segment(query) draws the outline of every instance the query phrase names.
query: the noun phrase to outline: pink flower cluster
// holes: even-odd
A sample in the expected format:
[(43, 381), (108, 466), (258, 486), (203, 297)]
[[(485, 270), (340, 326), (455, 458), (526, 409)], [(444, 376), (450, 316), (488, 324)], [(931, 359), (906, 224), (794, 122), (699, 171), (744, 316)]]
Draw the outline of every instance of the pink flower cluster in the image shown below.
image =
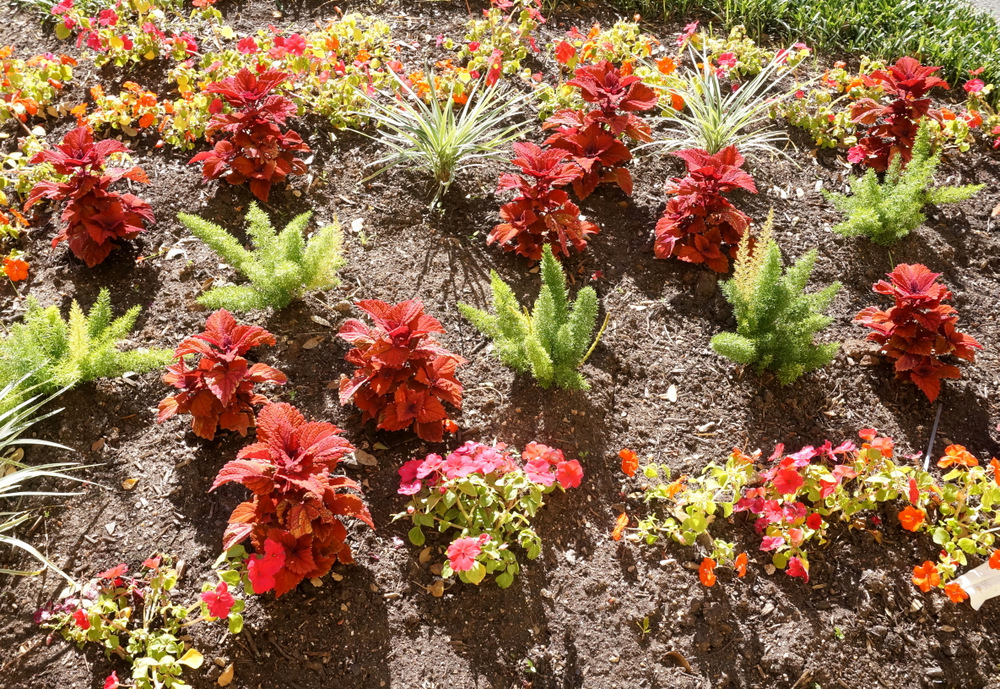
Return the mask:
[(447, 554), (449, 559), (451, 568), (456, 572), (465, 571), (469, 571), (474, 566), (476, 557), (480, 554), (483, 544), (491, 540), (491, 535), (483, 533), (477, 537), (467, 537), (457, 539), (451, 543), (447, 550)]
[[(439, 454), (430, 454), (423, 460), (414, 459), (407, 462), (398, 470), (401, 481), (398, 493), (405, 495), (415, 495), (425, 486), (430, 487), (474, 474), (501, 476), (521, 468), (503, 443), (491, 446), (469, 441), (443, 459)], [(531, 481), (547, 487), (558, 481), (564, 489), (579, 486), (583, 475), (583, 469), (577, 460), (565, 460), (562, 451), (537, 443), (532, 442), (527, 445), (522, 455), (524, 472)]]

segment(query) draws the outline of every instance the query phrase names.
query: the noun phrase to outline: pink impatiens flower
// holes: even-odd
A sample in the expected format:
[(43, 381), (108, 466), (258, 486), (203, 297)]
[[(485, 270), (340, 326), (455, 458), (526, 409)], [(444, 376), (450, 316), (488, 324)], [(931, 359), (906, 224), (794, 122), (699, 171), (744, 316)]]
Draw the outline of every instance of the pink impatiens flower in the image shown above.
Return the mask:
[(112, 672), (105, 680), (103, 685), (103, 689), (117, 689), (121, 686), (116, 672)]
[(798, 557), (793, 557), (789, 560), (786, 571), (789, 576), (802, 578), (805, 583), (808, 583), (809, 579), (808, 572)]
[(985, 83), (980, 79), (972, 79), (964, 83), (963, 88), (966, 92), (971, 93), (978, 93), (982, 91), (985, 87)]
[(556, 477), (560, 485), (565, 489), (576, 487), (580, 485), (584, 473), (581, 465), (577, 460), (561, 461), (556, 468)]
[(779, 536), (765, 536), (762, 540), (760, 548), (763, 551), (770, 551), (776, 549), (785, 543), (784, 537)]
[(241, 38), (237, 45), (237, 50), (243, 54), (252, 54), (258, 52), (259, 48), (255, 38), (251, 36)]
[(264, 556), (254, 555), (247, 560), (247, 574), (255, 593), (260, 594), (273, 589), (275, 585), (275, 575), (285, 566), (285, 549), (280, 543), (271, 539), (266, 539), (264, 545)]
[(855, 146), (849, 149), (847, 157), (848, 161), (854, 164), (860, 164), (864, 162), (866, 158), (866, 154), (864, 148), (860, 146)]
[(550, 470), (550, 465), (545, 459), (537, 458), (530, 461), (525, 464), (524, 469), (526, 476), (533, 482), (543, 485), (547, 487), (553, 485), (556, 477)]
[(231, 594), (229, 594), (227, 583), (221, 582), (214, 591), (210, 590), (202, 593), (201, 598), (206, 605), (211, 616), (221, 619), (228, 618), (235, 601)]
[(451, 567), (455, 572), (468, 571), (475, 565), (475, 558), (481, 553), (481, 546), (482, 538), (477, 538), (468, 537), (458, 539), (452, 542), (448, 548), (447, 553)]

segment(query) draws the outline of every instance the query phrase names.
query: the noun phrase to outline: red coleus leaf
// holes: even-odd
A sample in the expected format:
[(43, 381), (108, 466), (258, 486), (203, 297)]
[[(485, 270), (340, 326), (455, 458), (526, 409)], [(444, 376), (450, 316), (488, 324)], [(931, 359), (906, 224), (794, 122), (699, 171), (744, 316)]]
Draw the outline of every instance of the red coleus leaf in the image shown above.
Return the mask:
[[(236, 431), (244, 436), (254, 422), (253, 406), (267, 403), (267, 399), (254, 391), (254, 385), (262, 382), (285, 383), (287, 379), (280, 371), (261, 363), (251, 365), (243, 356), (253, 347), (263, 344), (274, 345), (275, 339), (269, 332), (256, 326), (238, 324), (231, 314), (223, 308), (207, 318), (205, 331), (183, 341), (175, 351), (176, 362), (168, 368), (162, 380), (181, 391), (160, 402), (158, 420), (162, 422), (178, 413), (191, 413), (193, 431), (201, 437), (212, 441), (218, 428)], [(193, 369), (184, 358), (189, 355), (201, 355)]]
[(756, 188), (752, 178), (740, 169), (745, 160), (732, 145), (714, 155), (700, 149), (688, 149), (674, 154), (686, 162), (689, 175), (682, 179), (676, 178), (666, 184), (666, 192), (672, 196), (656, 226), (654, 252), (658, 258), (676, 257), (687, 262), (704, 263), (717, 272), (729, 272), (729, 258), (735, 255), (738, 244), (750, 221), (748, 216), (735, 208), (723, 195), (739, 188), (756, 194)]
[(355, 450), (340, 434), (340, 429), (326, 422), (308, 422), (296, 408), (284, 402), (265, 406), (258, 416), (257, 442), (242, 449), (236, 459), (223, 467), (210, 490), (231, 482), (241, 483), (254, 493), (252, 499), (239, 505), (230, 516), (224, 545), (228, 548), (249, 536), (258, 551), (265, 550), (265, 558), (254, 561), (251, 580), (257, 593), (273, 588), (279, 596), (295, 587), (302, 579), (323, 576), (333, 563), (353, 561), (346, 541), (347, 533), (339, 517), (355, 517), (374, 528), (370, 513), (361, 498), (344, 490), (361, 491), (357, 483), (345, 477), (331, 475), (343, 457)]
[(375, 321), (375, 328), (355, 319), (346, 321), (337, 335), (354, 346), (344, 358), (356, 367), (353, 376), (342, 378), (340, 385), (340, 404), (352, 402), (362, 410), (364, 421), (375, 420), (378, 428), (386, 430), (403, 430), (412, 427), (419, 437), (430, 442), (439, 442), (449, 422), (444, 402), (460, 409), (462, 397), (462, 386), (455, 376), (455, 371), (465, 360), (443, 348), (431, 334), (444, 331), (439, 321), (424, 312), (422, 302), (411, 300), (392, 305), (376, 300), (366, 300), (356, 304)]
[(855, 322), (872, 329), (867, 338), (879, 344), (883, 354), (893, 361), (897, 378), (911, 381), (923, 391), (930, 401), (934, 401), (940, 392), (940, 379), (957, 379), (961, 375), (958, 367), (941, 360), (950, 355), (969, 361), (974, 361), (976, 349), (983, 348), (975, 339), (956, 330), (958, 311), (942, 302), (951, 298), (951, 292), (936, 280), (941, 274), (932, 272), (923, 265), (900, 264), (888, 275), (890, 281), (880, 281), (872, 287), (876, 293), (892, 296), (895, 302), (893, 307), (886, 312), (873, 307), (864, 308), (855, 318)]
[(225, 135), (211, 150), (197, 154), (188, 162), (193, 163), (202, 162), (202, 175), (206, 181), (222, 177), (231, 184), (237, 185), (248, 181), (252, 193), (266, 203), (272, 185), (282, 181), (291, 174), (303, 174), (306, 170), (305, 162), (296, 156), (295, 152), (307, 152), (311, 150), (296, 132), (281, 130), (289, 117), (295, 116), (296, 106), (289, 98), (273, 93), (290, 75), (271, 69), (260, 73), (244, 68), (236, 75), (207, 86), (205, 91), (223, 96), (232, 108), (232, 112), (219, 112), (213, 115), (206, 129), (208, 136)]
[(118, 140), (108, 139), (95, 142), (90, 127), (82, 126), (68, 132), (56, 149), (41, 151), (30, 161), (34, 164), (50, 163), (59, 175), (65, 176), (65, 181), (42, 180), (33, 187), (24, 206), (26, 210), (43, 198), (63, 203), (61, 218), (64, 224), (51, 245), (67, 240), (71, 251), (91, 268), (103, 261), (117, 245), (116, 240), (135, 238), (144, 228), (144, 223), (154, 223), (154, 217), (149, 204), (130, 194), (121, 194), (109, 190), (110, 185), (124, 178), (143, 183), (149, 183), (148, 178), (140, 168), (123, 169), (107, 167), (109, 155), (128, 152), (128, 148)]

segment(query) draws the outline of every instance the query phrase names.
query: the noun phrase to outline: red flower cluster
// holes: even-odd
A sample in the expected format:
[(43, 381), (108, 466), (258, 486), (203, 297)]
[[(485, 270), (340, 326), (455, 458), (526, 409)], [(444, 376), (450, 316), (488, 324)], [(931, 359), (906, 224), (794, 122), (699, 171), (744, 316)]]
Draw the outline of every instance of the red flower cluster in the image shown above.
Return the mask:
[(308, 422), (294, 406), (285, 403), (267, 405), (258, 416), (257, 442), (242, 449), (237, 458), (223, 466), (210, 490), (231, 482), (240, 483), (253, 493), (253, 498), (237, 506), (229, 519), (223, 545), (227, 549), (249, 537), (257, 550), (265, 553), (264, 558), (254, 561), (251, 583), (259, 594), (258, 586), (273, 577), (275, 596), (282, 596), (304, 579), (324, 576), (336, 561), (349, 564), (354, 562), (341, 516), (357, 517), (374, 529), (368, 509), (357, 494), (342, 492), (346, 489), (360, 491), (360, 486), (348, 477), (331, 475), (343, 457), (355, 449), (340, 433), (340, 429), (326, 422)]
[(679, 151), (674, 154), (685, 162), (689, 174), (682, 179), (676, 178), (667, 182), (665, 192), (672, 196), (655, 228), (656, 239), (654, 249), (657, 258), (676, 256), (681, 260), (693, 263), (703, 263), (716, 272), (724, 273), (729, 271), (729, 258), (735, 257), (739, 242), (750, 223), (750, 219), (722, 195), (740, 188), (755, 194), (757, 189), (751, 176), (740, 169), (745, 160), (733, 145), (713, 155), (702, 149), (690, 149)]
[[(159, 407), (158, 422), (162, 422), (178, 413), (190, 413), (192, 417), (192, 429), (196, 435), (211, 441), (219, 427), (245, 435), (254, 422), (253, 405), (268, 404), (268, 398), (254, 392), (254, 384), (268, 382), (283, 384), (288, 380), (282, 372), (263, 363), (250, 364), (243, 356), (253, 347), (264, 344), (275, 345), (275, 337), (261, 327), (238, 324), (230, 313), (224, 309), (215, 312), (207, 319), (205, 331), (183, 341), (175, 351), (176, 363), (170, 366), (162, 380), (182, 391), (161, 401)], [(189, 368), (183, 357), (197, 354), (202, 356), (194, 368)]]
[(956, 330), (958, 311), (942, 302), (951, 298), (951, 292), (936, 279), (941, 276), (922, 265), (899, 264), (888, 276), (891, 282), (881, 280), (872, 287), (875, 292), (893, 297), (896, 304), (886, 312), (869, 306), (856, 316), (854, 321), (873, 330), (867, 338), (881, 345), (883, 354), (893, 360), (897, 378), (910, 380), (920, 388), (931, 402), (939, 395), (941, 379), (959, 379), (962, 373), (956, 366), (944, 363), (940, 358), (950, 355), (972, 362), (975, 356), (974, 350), (983, 348), (975, 339)]
[(143, 222), (154, 223), (153, 211), (146, 202), (133, 195), (109, 191), (110, 185), (124, 178), (141, 183), (150, 183), (142, 168), (107, 168), (107, 156), (118, 153), (126, 153), (130, 150), (118, 140), (108, 139), (94, 142), (92, 131), (85, 125), (69, 131), (55, 150), (42, 151), (32, 158), (31, 164), (50, 163), (58, 175), (69, 177), (65, 182), (42, 180), (33, 187), (24, 206), (26, 210), (43, 198), (64, 202), (62, 217), (64, 226), (52, 242), (53, 247), (67, 239), (71, 252), (91, 267), (101, 263), (117, 245), (116, 240), (135, 238), (143, 229)]
[(583, 469), (577, 460), (566, 460), (561, 450), (537, 443), (528, 443), (521, 456), (524, 466), (519, 465), (503, 443), (492, 446), (470, 441), (443, 458), (437, 454), (431, 454), (422, 460), (416, 459), (406, 462), (399, 470), (401, 482), (398, 492), (404, 495), (413, 495), (419, 493), (423, 487), (432, 487), (451, 480), (460, 479), (473, 474), (502, 476), (514, 471), (523, 470), (530, 480), (546, 487), (551, 486), (557, 481), (565, 489), (579, 486), (583, 476)]
[(203, 162), (202, 173), (206, 181), (224, 176), (229, 184), (238, 185), (249, 180), (250, 191), (260, 200), (266, 202), (272, 184), (284, 180), (289, 174), (303, 174), (306, 170), (305, 162), (295, 156), (295, 152), (307, 152), (311, 150), (294, 131), (281, 131), (287, 119), (295, 114), (296, 106), (287, 97), (273, 94), (274, 90), (289, 78), (288, 74), (273, 69), (257, 74), (243, 67), (237, 75), (209, 85), (204, 91), (221, 95), (234, 110), (228, 113), (221, 113), (222, 103), (217, 99), (211, 106), (214, 115), (205, 130), (209, 137), (221, 132), (229, 136), (217, 142), (212, 150), (199, 153), (189, 163)]
[(581, 167), (567, 160), (571, 152), (561, 149), (544, 149), (532, 143), (524, 142), (513, 144), (516, 156), (511, 163), (521, 168), (522, 174), (505, 173), (501, 176), (498, 191), (516, 189), (520, 195), (500, 208), (500, 215), (504, 222), (494, 227), (487, 239), (488, 245), (496, 241), (506, 250), (511, 250), (534, 261), (541, 259), (543, 245), (550, 242), (556, 255), (569, 255), (569, 244), (580, 252), (586, 247), (588, 235), (596, 234), (600, 231), (596, 224), (581, 219), (579, 207), (570, 200), (567, 192), (561, 188), (579, 179)]
[(596, 65), (578, 67), (568, 85), (578, 88), (584, 101), (594, 104), (597, 108), (587, 113), (568, 109), (555, 112), (543, 125), (544, 129), (559, 128), (547, 141), (545, 145), (569, 151), (572, 161), (580, 167), (579, 177), (572, 182), (574, 191), (582, 201), (602, 182), (616, 183), (626, 194), (631, 194), (633, 186), (631, 175), (621, 164), (631, 159), (631, 153), (618, 137), (624, 135), (635, 141), (652, 141), (649, 125), (633, 113), (653, 109), (658, 101), (656, 94), (637, 77), (618, 69), (605, 59)]
[(342, 377), (340, 384), (340, 403), (345, 404), (351, 401), (363, 411), (363, 421), (374, 419), (380, 429), (394, 431), (412, 427), (421, 440), (440, 443), (445, 429), (455, 426), (448, 418), (443, 402), (460, 409), (462, 400), (462, 385), (455, 376), (457, 366), (466, 363), (464, 359), (441, 346), (431, 334), (445, 332), (439, 321), (424, 312), (420, 300), (409, 300), (393, 305), (377, 300), (364, 300), (355, 304), (376, 321), (373, 329), (355, 318), (346, 321), (337, 335), (353, 346), (344, 359), (357, 367), (352, 378)]
[(870, 126), (866, 133), (849, 152), (848, 159), (854, 163), (863, 164), (880, 172), (885, 171), (895, 154), (901, 155), (905, 163), (912, 158), (912, 150), (919, 126), (919, 120), (928, 115), (940, 121), (940, 112), (930, 108), (931, 100), (923, 97), (934, 87), (950, 88), (946, 81), (933, 75), (940, 67), (923, 66), (912, 57), (903, 57), (886, 70), (877, 70), (867, 77), (873, 83), (881, 83), (887, 93), (895, 99), (885, 105), (870, 98), (860, 99), (851, 106), (852, 123)]

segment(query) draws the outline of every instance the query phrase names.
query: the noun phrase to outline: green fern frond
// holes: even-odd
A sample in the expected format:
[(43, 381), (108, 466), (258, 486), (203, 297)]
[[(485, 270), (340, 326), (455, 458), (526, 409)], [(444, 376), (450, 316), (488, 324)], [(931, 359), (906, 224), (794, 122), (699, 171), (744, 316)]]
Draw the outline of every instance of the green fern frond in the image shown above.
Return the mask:
[(253, 243), (253, 250), (245, 249), (235, 237), (219, 226), (196, 216), (179, 214), (178, 218), (186, 227), (250, 282), (248, 286), (226, 286), (209, 290), (197, 300), (209, 309), (225, 308), (232, 311), (244, 311), (269, 307), (279, 309), (313, 291), (327, 290), (340, 284), (336, 273), (347, 263), (342, 254), (342, 233), (337, 223), (323, 228), (306, 242), (304, 232), (312, 216), (311, 212), (303, 213), (291, 220), (280, 234), (276, 232), (266, 213), (254, 201), (247, 214), (247, 232)]
[(502, 281), (495, 272), (491, 272), (491, 285), (493, 296), (493, 314), (482, 311), (463, 303), (458, 304), (459, 311), (481, 332), (494, 341), (494, 351), (502, 363), (519, 372), (530, 372), (541, 387), (547, 388), (554, 384), (565, 389), (585, 389), (589, 387), (578, 370), (582, 364), (590, 347), (599, 309), (598, 298), (592, 286), (581, 289), (575, 301), (570, 301), (565, 274), (549, 245), (545, 245), (541, 264), (542, 286), (530, 312), (522, 308), (510, 286)]

